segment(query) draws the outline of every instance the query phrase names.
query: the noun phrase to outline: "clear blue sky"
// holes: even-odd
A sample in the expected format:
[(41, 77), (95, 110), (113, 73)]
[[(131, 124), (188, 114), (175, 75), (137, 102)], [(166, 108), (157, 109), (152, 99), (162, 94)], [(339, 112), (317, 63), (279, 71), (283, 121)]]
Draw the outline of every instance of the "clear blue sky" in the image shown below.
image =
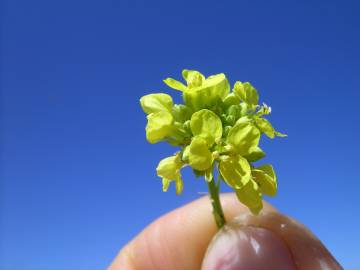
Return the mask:
[(199, 197), (198, 191), (207, 191), (203, 181), (197, 180), (185, 169), (185, 193), (177, 198), (172, 188), (168, 194), (162, 194), (160, 180), (154, 172), (159, 159), (172, 154), (174, 149), (164, 144), (149, 145), (144, 138), (145, 117), (138, 104), (138, 98), (147, 93), (161, 91), (179, 95), (164, 86), (161, 80), (167, 76), (179, 77), (183, 68), (198, 69), (207, 75), (223, 72), (232, 80), (251, 81), (260, 91), (262, 100), (273, 107), (272, 123), (280, 130), (289, 134), (289, 138), (270, 141), (265, 139), (262, 146), (268, 153), (267, 161), (273, 163), (278, 173), (279, 193), (271, 202), (282, 211), (302, 221), (321, 238), (347, 270), (360, 269), (358, 250), (360, 239), (359, 197), (360, 183), (359, 171), (360, 33), (359, 1), (222, 1), (121, 1), (115, 0), (87, 1), (10, 0), (2, 2), (1, 65), (1, 127), (0, 230), (0, 270), (85, 270), (104, 269), (122, 246), (159, 215)]

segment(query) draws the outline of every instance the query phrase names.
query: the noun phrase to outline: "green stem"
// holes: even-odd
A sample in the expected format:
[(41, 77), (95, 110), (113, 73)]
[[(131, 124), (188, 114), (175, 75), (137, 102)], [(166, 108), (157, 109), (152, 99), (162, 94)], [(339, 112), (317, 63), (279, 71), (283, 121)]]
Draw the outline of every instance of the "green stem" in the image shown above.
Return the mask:
[(210, 198), (212, 204), (213, 210), (213, 215), (218, 229), (221, 229), (225, 224), (226, 223), (225, 218), (221, 204), (219, 196), (219, 184), (218, 186), (216, 185), (214, 177), (212, 177), (211, 181), (208, 181), (208, 186)]

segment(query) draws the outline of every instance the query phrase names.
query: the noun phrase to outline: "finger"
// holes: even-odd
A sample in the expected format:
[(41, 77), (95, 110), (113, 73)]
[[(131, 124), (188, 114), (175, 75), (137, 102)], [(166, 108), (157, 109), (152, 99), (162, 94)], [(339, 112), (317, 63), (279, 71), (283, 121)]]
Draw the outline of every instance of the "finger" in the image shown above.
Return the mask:
[[(208, 197), (204, 197), (173, 211), (163, 216), (150, 225), (126, 246), (121, 251), (108, 270), (140, 270), (144, 269), (151, 270), (179, 269), (196, 270), (200, 269), (202, 260), (208, 245), (217, 230), (213, 219), (211, 205), (210, 201)], [(238, 200), (234, 194), (230, 193), (221, 195), (221, 201), (227, 221), (242, 213), (249, 212)], [(264, 208), (268, 211), (277, 211), (272, 207), (265, 203)]]
[(301, 224), (294, 220), (279, 213), (272, 212), (270, 213), (264, 212), (258, 216), (243, 214), (237, 217), (228, 225), (223, 228), (214, 238), (210, 246), (203, 262), (202, 269), (210, 270), (221, 269), (225, 266), (227, 270), (246, 269), (252, 269), (256, 270), (265, 269), (270, 270), (275, 269), (279, 270), (283, 269), (290, 270), (292, 269), (305, 270), (311, 269), (316, 270), (337, 270), (342, 268), (318, 239), (307, 229)]

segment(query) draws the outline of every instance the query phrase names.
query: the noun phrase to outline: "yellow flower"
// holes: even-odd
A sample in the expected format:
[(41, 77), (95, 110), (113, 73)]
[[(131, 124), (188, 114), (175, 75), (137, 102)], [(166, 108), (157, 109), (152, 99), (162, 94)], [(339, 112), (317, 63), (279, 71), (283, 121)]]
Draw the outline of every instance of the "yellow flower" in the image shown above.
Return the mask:
[(156, 170), (157, 170), (157, 175), (162, 178), (163, 186), (163, 190), (165, 193), (168, 189), (169, 185), (171, 181), (175, 181), (176, 187), (176, 192), (178, 195), (182, 193), (183, 187), (183, 182), (181, 178), (180, 169), (182, 168), (183, 164), (178, 153), (176, 155), (162, 159), (159, 163)]

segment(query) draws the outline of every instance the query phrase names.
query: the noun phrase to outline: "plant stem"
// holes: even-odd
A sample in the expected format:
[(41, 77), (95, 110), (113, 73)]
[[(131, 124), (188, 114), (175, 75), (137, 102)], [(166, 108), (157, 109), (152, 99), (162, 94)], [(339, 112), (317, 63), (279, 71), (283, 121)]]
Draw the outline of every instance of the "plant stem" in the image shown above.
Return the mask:
[(213, 210), (213, 215), (218, 229), (221, 229), (225, 224), (226, 223), (225, 218), (221, 204), (219, 196), (219, 186), (216, 185), (214, 177), (212, 177), (211, 181), (208, 181), (208, 187), (210, 198), (212, 204)]

